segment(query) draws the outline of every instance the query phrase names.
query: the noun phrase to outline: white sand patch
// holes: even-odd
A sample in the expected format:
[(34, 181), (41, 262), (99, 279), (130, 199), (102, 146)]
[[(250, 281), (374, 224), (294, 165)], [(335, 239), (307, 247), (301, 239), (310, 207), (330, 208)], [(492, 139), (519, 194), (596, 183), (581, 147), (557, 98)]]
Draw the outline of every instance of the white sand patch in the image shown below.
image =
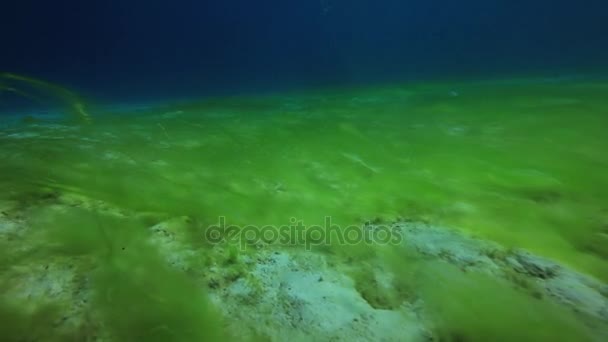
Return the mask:
[(415, 314), (404, 307), (397, 310), (378, 310), (370, 306), (355, 288), (353, 280), (336, 270), (327, 267), (323, 256), (310, 252), (303, 252), (296, 255), (285, 252), (275, 252), (263, 258), (263, 262), (257, 264), (249, 279), (240, 279), (225, 290), (217, 300), (218, 304), (224, 308), (229, 318), (235, 315), (250, 321), (260, 322), (259, 331), (277, 341), (292, 339), (338, 341), (414, 341), (423, 340), (426, 335)]

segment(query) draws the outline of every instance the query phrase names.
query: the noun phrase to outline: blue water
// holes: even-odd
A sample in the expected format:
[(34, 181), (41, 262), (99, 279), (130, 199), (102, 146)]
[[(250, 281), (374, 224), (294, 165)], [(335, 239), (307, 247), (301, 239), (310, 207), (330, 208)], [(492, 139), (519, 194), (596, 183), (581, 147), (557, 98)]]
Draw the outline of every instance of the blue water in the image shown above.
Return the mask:
[(44, 1), (27, 0), (4, 2), (0, 6), (0, 33), (1, 37), (0, 69), (20, 74), (30, 75), (68, 86), (100, 101), (148, 101), (153, 99), (271, 91), (350, 84), (360, 84), (417, 79), (455, 77), (481, 77), (510, 74), (542, 73), (557, 76), (605, 68), (608, 57), (608, 2), (598, 0), (589, 0), (580, 2), (536, 0), (528, 2), (467, 0), (460, 1), (438, 0), (323, 0), (141, 1)]

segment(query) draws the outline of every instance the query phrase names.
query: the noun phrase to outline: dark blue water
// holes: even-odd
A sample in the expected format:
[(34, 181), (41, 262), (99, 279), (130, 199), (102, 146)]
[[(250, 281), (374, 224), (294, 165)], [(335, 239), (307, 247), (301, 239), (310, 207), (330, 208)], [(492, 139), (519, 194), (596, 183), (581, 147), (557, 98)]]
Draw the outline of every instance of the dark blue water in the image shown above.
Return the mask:
[(229, 0), (217, 1), (185, 0), (163, 1), (148, 0), (64, 1), (15, 1), (0, 4), (0, 69), (46, 79), (67, 85), (97, 99), (108, 100), (144, 100), (232, 93), (276, 91), (320, 86), (449, 77), (479, 77), (510, 74), (551, 73), (557, 75), (600, 69), (608, 64), (608, 1), (582, 1), (394, 0)]

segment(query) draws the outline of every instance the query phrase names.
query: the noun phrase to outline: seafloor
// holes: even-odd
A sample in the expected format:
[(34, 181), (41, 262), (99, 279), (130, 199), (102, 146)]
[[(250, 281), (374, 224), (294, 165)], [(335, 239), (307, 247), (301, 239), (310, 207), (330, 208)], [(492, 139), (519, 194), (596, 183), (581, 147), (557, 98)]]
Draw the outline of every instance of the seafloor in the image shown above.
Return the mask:
[[(21, 120), (5, 120), (0, 127), (0, 341), (604, 341), (608, 340), (608, 123), (608, 82), (586, 79), (521, 79), (504, 81), (424, 83), (345, 89), (330, 89), (267, 96), (220, 98), (125, 110), (93, 110), (87, 123), (32, 114)], [(301, 235), (292, 235), (296, 222), (302, 224)], [(340, 240), (347, 230), (355, 236)]]

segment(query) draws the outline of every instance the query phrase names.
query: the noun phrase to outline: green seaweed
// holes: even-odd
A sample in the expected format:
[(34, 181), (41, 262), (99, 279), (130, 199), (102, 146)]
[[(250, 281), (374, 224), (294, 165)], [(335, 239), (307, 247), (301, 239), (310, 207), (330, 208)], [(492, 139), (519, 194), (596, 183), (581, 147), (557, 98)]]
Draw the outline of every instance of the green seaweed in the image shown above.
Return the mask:
[[(375, 218), (373, 224), (387, 224), (398, 217), (458, 228), (510, 247), (525, 248), (606, 280), (605, 216), (608, 190), (605, 83), (559, 83), (555, 84), (414, 84), (358, 90), (334, 90), (324, 93), (257, 99), (230, 98), (160, 107), (136, 113), (114, 113), (95, 117), (95, 124), (69, 127), (40, 123), (0, 131), (0, 198), (17, 204), (7, 210), (8, 219), (28, 219), (33, 235), (18, 241), (41, 247), (30, 256), (33, 263), (44, 257), (73, 259), (92, 275), (96, 304), (111, 333), (121, 339), (185, 339), (216, 335), (217, 318), (201, 289), (192, 286), (194, 281), (219, 289), (246, 274), (242, 256), (255, 253), (256, 241), (243, 252), (208, 241), (204, 236), (220, 217), (237, 226), (289, 225), (293, 218), (322, 228), (328, 215), (339, 229)], [(311, 247), (350, 269), (384, 260), (394, 272), (393, 292), (374, 297), (378, 281), (361, 273), (352, 274), (362, 295), (378, 307), (393, 308), (419, 294), (440, 323), (437, 330), (443, 339), (542, 338), (585, 337), (566, 314), (533, 297), (534, 285), (514, 274), (509, 276), (519, 288), (416, 260), (360, 242), (348, 246), (335, 241)], [(176, 241), (193, 251), (185, 275), (167, 268), (156, 247), (148, 245), (150, 226), (174, 217), (187, 217), (186, 221), (173, 227)], [(3, 74), (1, 83), (14, 82), (55, 93), (77, 112), (77, 99), (73, 93), (30, 79)], [(2, 253), (2, 270), (7, 270), (16, 257)], [(134, 307), (129, 317), (114, 311), (123, 306)], [(226, 270), (220, 274), (206, 274), (214, 264)], [(503, 251), (487, 251), (490, 258), (505, 258)], [(470, 305), (476, 294), (487, 299)], [(501, 323), (513, 321), (514, 332)], [(451, 88), (464, 95), (449, 97)], [(66, 208), (72, 206), (89, 206), (90, 210)], [(78, 204), (64, 196), (83, 198)], [(531, 323), (540, 324), (535, 336)], [(448, 279), (432, 277), (444, 273)]]
[(92, 288), (94, 295), (93, 307), (103, 319), (102, 323), (114, 340), (121, 341), (145, 340), (156, 341), (181, 341), (204, 340), (219, 341), (225, 336), (220, 315), (209, 302), (203, 289), (199, 288), (186, 275), (169, 268), (156, 249), (147, 242), (149, 232), (137, 220), (110, 214), (101, 214), (77, 208), (59, 209), (52, 208), (39, 211), (32, 220), (33, 227), (42, 233), (47, 253), (51, 255), (62, 255), (81, 258), (76, 260), (89, 260), (93, 257)]
[(126, 255), (104, 264), (95, 272), (95, 305), (99, 307), (105, 323), (116, 340), (123, 341), (145, 340), (150, 341), (219, 341), (226, 337), (223, 330), (222, 319), (207, 299), (203, 290), (193, 284), (191, 280), (164, 265), (160, 258), (145, 247), (139, 246), (135, 250), (125, 253)]
[(81, 123), (91, 123), (91, 117), (85, 108), (85, 105), (81, 97), (74, 92), (62, 86), (46, 81), (22, 75), (5, 72), (0, 72), (0, 91), (8, 91), (37, 102), (42, 102), (39, 98), (20, 89), (23, 85), (30, 87), (52, 94), (60, 99), (67, 105), (69, 113)]
[(7, 342), (30, 341), (42, 340), (49, 341), (64, 341), (69, 340), (70, 335), (55, 330), (54, 327), (61, 311), (56, 305), (41, 303), (34, 307), (24, 308), (4, 298), (0, 298), (0, 330), (0, 336), (2, 340)]
[(506, 284), (482, 274), (470, 273), (463, 273), (456, 268), (443, 264), (427, 264), (424, 271), (421, 291), (421, 295), (436, 323), (435, 330), (441, 341), (485, 341), (499, 339), (509, 341), (592, 341), (592, 336), (585, 326), (570, 312), (550, 302), (530, 298), (528, 294), (516, 290)]

